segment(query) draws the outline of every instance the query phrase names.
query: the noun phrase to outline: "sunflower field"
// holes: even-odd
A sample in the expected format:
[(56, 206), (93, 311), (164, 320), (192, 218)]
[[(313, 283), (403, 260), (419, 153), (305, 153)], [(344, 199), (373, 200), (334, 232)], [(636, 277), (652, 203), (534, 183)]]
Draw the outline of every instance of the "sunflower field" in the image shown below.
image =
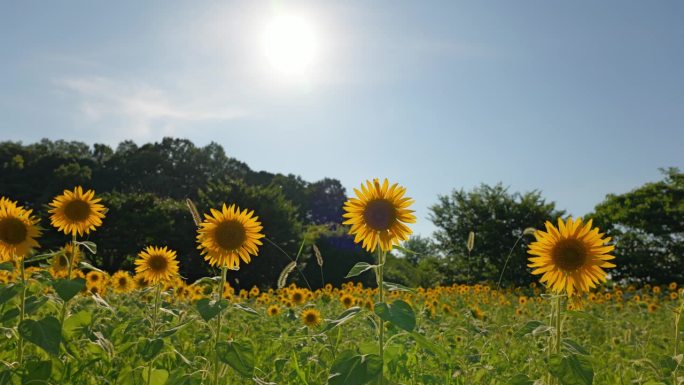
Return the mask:
[[(319, 289), (297, 286), (291, 280), (300, 273), (298, 253), (281, 273), (276, 287), (232, 288), (226, 277), (238, 270), (247, 270), (267, 238), (257, 212), (228, 202), (201, 215), (189, 200), (188, 205), (197, 229), (195, 236), (200, 256), (195, 263), (209, 263), (217, 274), (190, 282), (181, 278), (177, 252), (163, 245), (141, 245), (133, 272), (119, 271), (109, 274), (91, 263), (98, 247), (86, 239), (106, 223), (107, 205), (90, 190), (77, 187), (58, 196), (49, 204), (50, 224), (66, 238), (62, 249), (52, 252), (40, 252), (40, 236), (48, 230), (40, 226), (34, 213), (7, 197), (0, 197), (0, 304), (1, 350), (0, 384), (256, 384), (349, 385), (374, 384), (502, 384), (522, 385), (655, 384), (684, 385), (681, 314), (684, 309), (684, 289), (677, 281), (662, 286), (623, 284), (609, 280), (616, 250), (609, 236), (581, 218), (557, 218), (542, 229), (530, 230), (536, 241), (530, 244), (528, 266), (539, 281), (525, 287), (503, 287), (496, 283), (464, 283), (426, 288), (406, 287), (383, 279), (387, 253), (407, 240), (416, 219), (404, 187), (377, 179), (363, 183), (345, 203), (343, 221), (356, 242), (377, 256), (376, 263), (359, 262), (348, 272), (347, 279), (371, 274), (376, 284), (370, 287), (348, 282), (336, 288), (329, 284)], [(322, 267), (326, 258), (315, 249), (317, 263)]]

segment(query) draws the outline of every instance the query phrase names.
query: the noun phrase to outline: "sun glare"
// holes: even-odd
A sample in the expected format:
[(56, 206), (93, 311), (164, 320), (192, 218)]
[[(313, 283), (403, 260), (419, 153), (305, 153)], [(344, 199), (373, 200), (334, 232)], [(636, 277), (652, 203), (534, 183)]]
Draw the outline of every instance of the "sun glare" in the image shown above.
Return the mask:
[(315, 31), (307, 19), (293, 15), (280, 15), (269, 21), (263, 35), (263, 47), (266, 58), (271, 67), (277, 72), (286, 76), (303, 76), (310, 72), (316, 59), (317, 43)]

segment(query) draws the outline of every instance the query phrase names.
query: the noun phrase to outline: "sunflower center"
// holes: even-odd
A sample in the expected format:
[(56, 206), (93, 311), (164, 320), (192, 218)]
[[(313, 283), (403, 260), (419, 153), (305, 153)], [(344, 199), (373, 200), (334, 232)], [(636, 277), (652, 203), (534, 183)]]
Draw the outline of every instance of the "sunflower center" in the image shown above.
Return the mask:
[(559, 241), (552, 249), (551, 254), (553, 262), (561, 269), (567, 271), (574, 271), (583, 266), (587, 258), (587, 250), (583, 242), (579, 240), (570, 238), (572, 239), (564, 239)]
[(377, 199), (368, 202), (364, 211), (363, 214), (364, 219), (367, 225), (374, 230), (379, 231), (388, 231), (396, 219), (396, 210), (393, 204), (385, 199)]
[(74, 200), (67, 203), (64, 208), (64, 214), (70, 221), (77, 222), (82, 222), (86, 220), (89, 216), (91, 212), (90, 206), (87, 202), (80, 200)]
[(16, 245), (21, 243), (26, 240), (28, 234), (28, 230), (25, 224), (21, 220), (17, 218), (10, 217), (4, 219), (0, 221), (0, 241), (10, 245)]
[(307, 313), (305, 316), (305, 322), (309, 324), (312, 324), (316, 322), (317, 321), (317, 317), (316, 314), (312, 313)]
[(167, 270), (168, 262), (164, 255), (154, 254), (149, 257), (147, 262), (150, 270), (157, 272), (163, 272)]
[(120, 277), (118, 283), (120, 287), (126, 287), (128, 282), (127, 279), (122, 277), (121, 279)]
[(216, 243), (222, 248), (228, 250), (234, 250), (242, 246), (246, 238), (246, 232), (243, 224), (236, 220), (231, 220), (220, 223), (216, 228), (214, 232)]

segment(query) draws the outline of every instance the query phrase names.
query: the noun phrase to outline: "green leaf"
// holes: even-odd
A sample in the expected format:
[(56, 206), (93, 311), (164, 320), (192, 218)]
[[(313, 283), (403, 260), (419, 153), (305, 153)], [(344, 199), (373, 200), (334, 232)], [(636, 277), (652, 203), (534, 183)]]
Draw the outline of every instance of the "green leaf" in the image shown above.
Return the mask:
[(379, 356), (375, 354), (360, 355), (348, 350), (338, 355), (330, 370), (330, 374), (328, 380), (328, 385), (361, 385), (369, 382), (377, 378), (382, 373), (382, 362)]
[(259, 313), (257, 311), (250, 307), (242, 305), (238, 303), (237, 303), (232, 306), (235, 308), (241, 310), (251, 315), (257, 315), (258, 317)]
[(197, 300), (196, 307), (202, 318), (206, 321), (208, 321), (215, 317), (220, 311), (228, 307), (228, 302), (226, 299), (222, 299), (219, 301), (212, 300), (205, 298)]
[(86, 283), (85, 279), (81, 278), (70, 279), (72, 280), (63, 279), (59, 279), (53, 282), (53, 286), (55, 290), (59, 296), (64, 302), (68, 301), (76, 295), (85, 288)]
[(412, 331), (416, 325), (416, 319), (415, 314), (411, 306), (403, 300), (396, 300), (390, 304), (382, 303), (375, 303), (375, 312), (380, 318), (408, 331)]
[(345, 278), (349, 278), (357, 276), (368, 270), (373, 269), (377, 267), (377, 265), (372, 265), (366, 262), (358, 262), (353, 266), (345, 277)]
[(415, 341), (425, 349), (431, 353), (438, 356), (444, 361), (448, 358), (447, 354), (442, 348), (435, 344), (430, 341), (422, 335), (416, 332), (411, 332), (411, 335)]
[(0, 323), (4, 324), (4, 323), (13, 319), (18, 316), (19, 316), (20, 312), (19, 308), (13, 307), (4, 312), (0, 318)]
[(394, 245), (396, 246), (393, 247), (401, 251), (406, 254), (421, 255), (421, 254), (408, 249), (401, 246)]
[(414, 293), (416, 292), (412, 289), (408, 287), (404, 286), (400, 284), (384, 281), (383, 283), (383, 287), (385, 290), (392, 291), (401, 291)]
[(24, 373), (22, 377), (22, 384), (36, 384), (45, 383), (50, 377), (52, 370), (52, 361), (48, 360), (44, 361), (30, 361), (25, 363), (25, 367)]
[(518, 373), (512, 377), (508, 380), (507, 384), (512, 385), (533, 385), (534, 381), (530, 380), (528, 376), (524, 374), (520, 373)]
[(254, 370), (254, 350), (251, 343), (229, 341), (227, 342), (219, 342), (216, 347), (218, 356), (221, 361), (229, 365), (240, 374), (244, 377), (248, 378), (252, 378)]
[(156, 357), (161, 351), (164, 346), (164, 341), (158, 338), (156, 339), (150, 339), (148, 338), (141, 341), (138, 346), (138, 352), (142, 357), (146, 361), (150, 361)]
[(583, 347), (576, 342), (570, 339), (562, 339), (562, 344), (569, 352), (573, 354), (590, 355), (589, 351), (588, 351)]
[(356, 306), (348, 309), (343, 312), (337, 319), (331, 320), (326, 320), (327, 322), (326, 326), (322, 332), (326, 332), (330, 330), (347, 322), (355, 317), (361, 310), (361, 308)]
[(76, 242), (76, 244), (84, 247), (92, 254), (97, 254), (97, 246), (94, 242), (88, 241), (83, 241), (81, 242)]
[(0, 263), (0, 270), (7, 271), (13, 271), (14, 269), (14, 267), (12, 263), (10, 262), (2, 262), (4, 263)]
[[(151, 373), (149, 385), (163, 385), (167, 382), (169, 375), (168, 371), (161, 369), (151, 369)], [(150, 373), (150, 367), (145, 367), (142, 371), (142, 377), (146, 384), (147, 383), (148, 373)]]
[(97, 271), (103, 273), (104, 273), (104, 271), (94, 266), (87, 262), (83, 261), (80, 262), (80, 267), (89, 270)]
[(18, 285), (7, 285), (9, 286), (0, 287), (0, 304), (3, 304), (7, 302), (13, 298), (19, 293), (21, 289)]
[(548, 371), (557, 378), (562, 385), (591, 385), (593, 382), (593, 378), (594, 374), (592, 364), (589, 357), (584, 355), (576, 355), (562, 356), (554, 353), (548, 360)]
[(184, 328), (192, 322), (188, 321), (184, 323), (167, 330), (160, 332), (159, 335), (160, 338), (165, 338), (174, 334), (178, 331)]
[(26, 298), (25, 303), (25, 314), (32, 314), (36, 312), (41, 306), (47, 302), (48, 298), (49, 297), (41, 295), (40, 297), (36, 296), (30, 296)]
[(524, 326), (517, 331), (515, 332), (514, 336), (519, 338), (526, 335), (531, 333), (540, 326), (546, 325), (542, 322), (537, 320), (532, 320), (527, 322)]
[(88, 326), (92, 321), (92, 317), (89, 311), (83, 310), (79, 312), (68, 317), (64, 322), (64, 334), (67, 336), (71, 336), (80, 328)]
[(22, 321), (19, 326), (19, 332), (24, 339), (31, 342), (40, 347), (50, 354), (57, 355), (59, 352), (59, 348), (61, 341), (61, 333), (59, 321), (55, 317), (49, 316), (37, 321), (29, 319)]

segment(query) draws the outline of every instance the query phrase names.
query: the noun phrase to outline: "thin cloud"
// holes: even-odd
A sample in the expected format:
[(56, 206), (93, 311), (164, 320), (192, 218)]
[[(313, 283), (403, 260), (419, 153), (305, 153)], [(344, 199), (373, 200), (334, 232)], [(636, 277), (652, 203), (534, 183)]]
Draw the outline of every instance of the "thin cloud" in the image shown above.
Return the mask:
[[(86, 77), (70, 77), (54, 79), (54, 83), (59, 89), (75, 96), (75, 109), (77, 118), (89, 124), (104, 124), (109, 126), (112, 121), (119, 122), (125, 130), (139, 137), (144, 137), (153, 132), (157, 132), (160, 128), (172, 135), (178, 127), (191, 123), (209, 121), (226, 121), (241, 118), (248, 114), (243, 110), (192, 97), (194, 93), (189, 90), (185, 92), (176, 91), (172, 92), (146, 84), (122, 81), (106, 77), (88, 76)], [(176, 95), (184, 95), (182, 99)]]

